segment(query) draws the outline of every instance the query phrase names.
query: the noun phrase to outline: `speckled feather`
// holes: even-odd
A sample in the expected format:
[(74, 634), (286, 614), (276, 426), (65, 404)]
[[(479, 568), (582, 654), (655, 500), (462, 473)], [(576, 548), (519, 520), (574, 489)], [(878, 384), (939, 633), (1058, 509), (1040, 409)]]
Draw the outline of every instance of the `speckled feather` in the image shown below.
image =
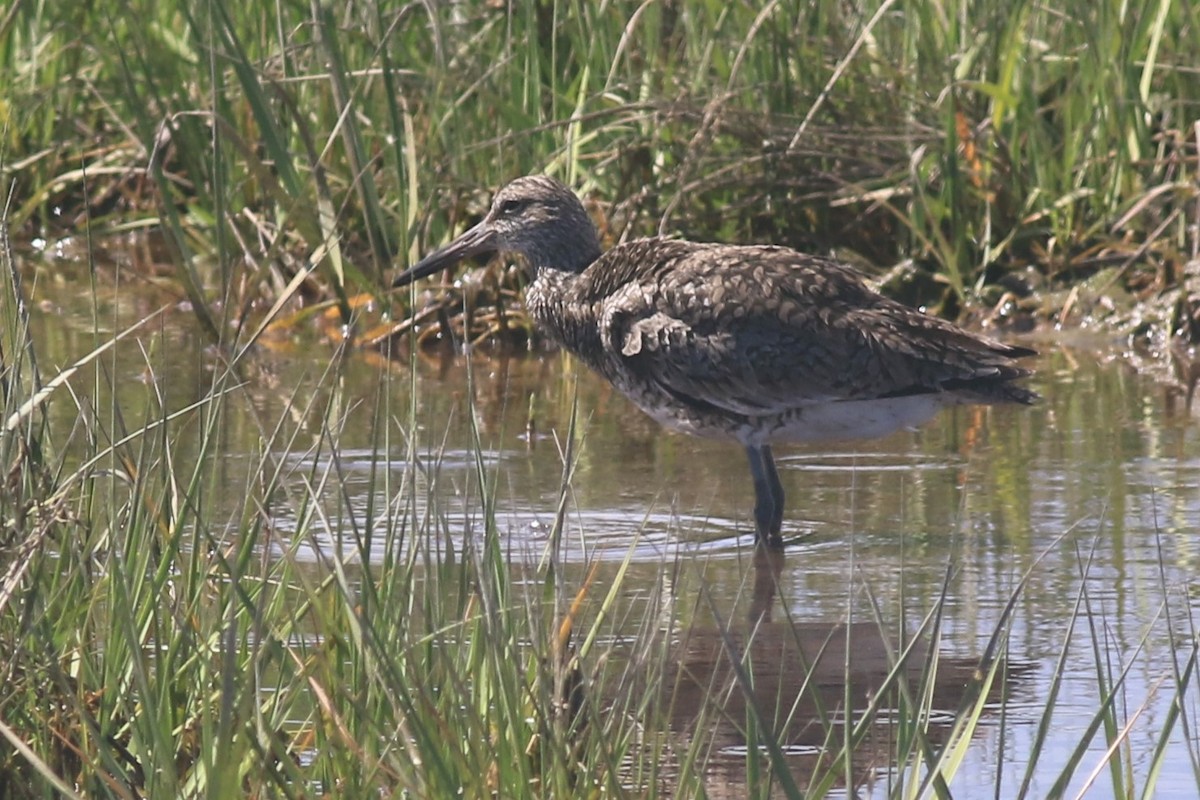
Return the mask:
[(666, 239), (646, 239), (615, 247), (566, 282), (553, 270), (544, 270), (526, 293), (529, 310), (538, 326), (626, 391), (657, 390), (675, 402), (694, 403), (698, 409), (747, 416), (768, 416), (819, 403), (873, 399), (923, 393), (951, 392), (970, 402), (1031, 402), (1035, 395), (1011, 382), (1029, 373), (1011, 362), (1028, 351), (975, 335), (890, 300), (871, 290), (856, 271), (835, 262), (780, 247), (702, 244)]

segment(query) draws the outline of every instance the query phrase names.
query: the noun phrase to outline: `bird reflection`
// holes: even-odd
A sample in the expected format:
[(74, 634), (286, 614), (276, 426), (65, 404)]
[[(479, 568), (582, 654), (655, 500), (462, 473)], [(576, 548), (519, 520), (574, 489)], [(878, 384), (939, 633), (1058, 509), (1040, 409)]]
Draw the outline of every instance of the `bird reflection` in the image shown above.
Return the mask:
[[(760, 771), (788, 770), (798, 786), (805, 786), (816, 770), (829, 767), (840, 757), (838, 751), (850, 737), (844, 726), (868, 720), (853, 747), (853, 773), (839, 778), (861, 788), (891, 766), (900, 727), (916, 724), (898, 717), (897, 710), (906, 707), (901, 698), (928, 697), (931, 710), (945, 712), (923, 723), (923, 733), (934, 745), (951, 730), (958, 709), (969, 707), (968, 699), (981, 688), (990, 660), (938, 653), (928, 638), (886, 631), (880, 621), (800, 621), (774, 611), (781, 594), (785, 554), (757, 547), (752, 561), (751, 608), (745, 623), (695, 625), (682, 633), (665, 691), (670, 699), (671, 728), (681, 737), (707, 736), (710, 756), (705, 773), (709, 797), (745, 797), (752, 743), (759, 742)], [(1000, 666), (1001, 679), (992, 683), (993, 700), (1012, 690), (1030, 668), (1009, 664)], [(786, 763), (775, 765), (773, 751), (760, 744), (773, 738)]]

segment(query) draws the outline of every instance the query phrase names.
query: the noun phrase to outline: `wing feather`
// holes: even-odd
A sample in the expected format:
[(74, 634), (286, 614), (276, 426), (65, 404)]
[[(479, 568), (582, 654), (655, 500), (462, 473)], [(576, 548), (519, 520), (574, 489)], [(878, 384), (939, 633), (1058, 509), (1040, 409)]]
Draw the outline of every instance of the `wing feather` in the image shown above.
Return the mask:
[[(772, 415), (813, 404), (927, 392), (979, 389), (980, 400), (999, 390), (994, 398), (1027, 402), (1033, 394), (1006, 383), (1029, 373), (1010, 361), (1029, 352), (969, 333), (874, 293), (856, 271), (835, 262), (776, 247), (733, 247), (647, 240), (621, 247), (673, 245), (665, 258), (661, 252), (654, 270), (620, 283), (599, 299), (602, 338), (611, 358), (619, 359), (631, 373), (681, 402), (748, 416)], [(629, 259), (651, 256), (628, 252)]]

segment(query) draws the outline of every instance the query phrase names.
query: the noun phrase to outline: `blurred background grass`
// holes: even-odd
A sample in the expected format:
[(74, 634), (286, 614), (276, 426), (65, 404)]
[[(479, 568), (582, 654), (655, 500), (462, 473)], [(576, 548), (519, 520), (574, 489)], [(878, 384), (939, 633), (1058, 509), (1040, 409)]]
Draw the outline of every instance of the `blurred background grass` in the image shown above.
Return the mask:
[(158, 264), (173, 273), (217, 338), (226, 319), (285, 298), (335, 300), (346, 322), (356, 293), (381, 294), (389, 272), (442, 241), (485, 208), (489, 191), (518, 174), (547, 171), (582, 190), (610, 241), (660, 232), (702, 239), (780, 243), (839, 255), (884, 276), (889, 292), (954, 317), (964, 299), (993, 305), (1075, 285), (1105, 270), (1136, 297), (1174, 285), (1195, 249), (1197, 79), (1192, 55), (1200, 44), (1200, 12), (1188, 3), (1071, 2), (1053, 7), (1030, 2), (784, 2), (502, 3), (188, 3), (48, 4), (17, 0), (0, 20), (0, 102), (5, 190), (11, 192), (11, 224), (25, 239), (78, 236), (86, 220), (99, 239), (139, 230), (162, 233)]

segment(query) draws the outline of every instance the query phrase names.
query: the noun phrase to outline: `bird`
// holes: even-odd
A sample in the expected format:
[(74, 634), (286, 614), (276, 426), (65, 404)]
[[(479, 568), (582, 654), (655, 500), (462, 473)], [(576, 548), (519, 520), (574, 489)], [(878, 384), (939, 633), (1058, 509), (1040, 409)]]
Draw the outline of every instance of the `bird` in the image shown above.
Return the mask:
[(983, 336), (888, 298), (873, 289), (861, 272), (834, 259), (779, 246), (703, 243), (662, 236), (633, 240), (602, 251), (597, 229), (576, 193), (551, 176), (531, 175), (514, 179), (498, 190), (483, 220), (397, 276), (392, 286), (402, 287), (470, 257), (493, 252), (520, 256), (528, 278), (523, 301), (530, 319), (543, 335), (572, 353), (665, 428), (706, 438), (737, 441), (745, 451), (753, 482), (756, 543), (772, 549), (781, 548), (785, 498), (772, 449), (775, 444), (879, 437), (924, 423), (945, 407), (963, 404), (1033, 404), (1039, 395), (1017, 383), (1033, 373), (1016, 361), (1037, 354), (1034, 350)]

